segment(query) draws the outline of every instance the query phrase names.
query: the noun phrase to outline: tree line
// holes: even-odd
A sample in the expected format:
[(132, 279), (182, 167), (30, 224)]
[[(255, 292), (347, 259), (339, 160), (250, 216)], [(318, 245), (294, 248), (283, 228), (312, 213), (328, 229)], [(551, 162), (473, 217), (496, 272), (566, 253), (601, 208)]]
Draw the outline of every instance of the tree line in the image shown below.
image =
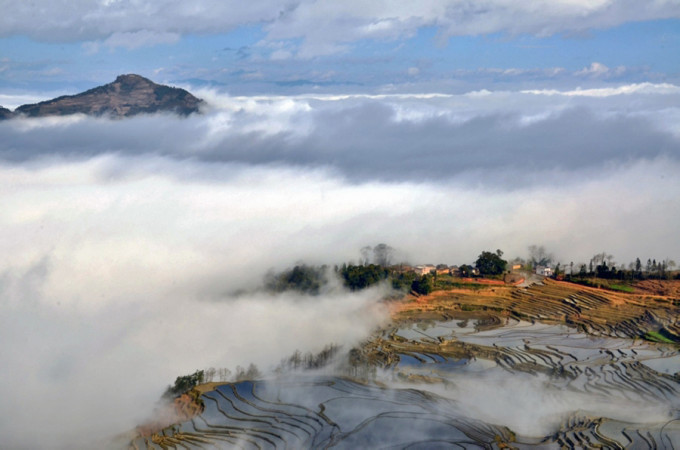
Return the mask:
[[(331, 280), (336, 279), (346, 288), (352, 291), (362, 290), (380, 283), (386, 283), (396, 290), (421, 295), (427, 295), (437, 287), (437, 272), (422, 275), (411, 271), (402, 270), (403, 265), (393, 265), (395, 250), (387, 244), (380, 244), (374, 247), (366, 246), (361, 249), (359, 263), (345, 263), (331, 267), (300, 264), (278, 273), (270, 272), (265, 278), (265, 289), (271, 292), (297, 291), (304, 294), (318, 295), (325, 289), (330, 287)], [(508, 266), (518, 264), (530, 271), (542, 266), (553, 268), (553, 277), (574, 281), (590, 278), (597, 278), (617, 280), (631, 280), (680, 278), (680, 274), (672, 270), (677, 266), (674, 261), (667, 259), (658, 262), (654, 259), (648, 259), (644, 264), (639, 257), (627, 266), (616, 264), (612, 255), (605, 252), (595, 254), (588, 263), (570, 264), (554, 263), (555, 257), (543, 246), (533, 245), (528, 247), (528, 259), (516, 258), (509, 262), (503, 258), (504, 252), (499, 249), (492, 251), (482, 251), (473, 264), (463, 264), (456, 269), (460, 277), (474, 277), (478, 276), (499, 278), (508, 271)]]

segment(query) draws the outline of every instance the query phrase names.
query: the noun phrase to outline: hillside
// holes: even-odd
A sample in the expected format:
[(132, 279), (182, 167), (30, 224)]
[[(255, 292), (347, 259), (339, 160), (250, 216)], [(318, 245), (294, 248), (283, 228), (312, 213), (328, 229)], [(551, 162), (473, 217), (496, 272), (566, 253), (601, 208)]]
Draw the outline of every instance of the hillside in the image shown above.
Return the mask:
[(0, 120), (11, 118), (13, 114), (11, 110), (8, 109), (1, 106), (0, 107)]
[[(636, 283), (635, 292), (620, 292), (547, 279), (525, 287), (457, 280), (455, 287), (389, 301), (393, 320), (335, 362), (333, 375), (277, 369), (278, 376), (206, 383), (169, 403), (133, 434), (127, 448), (229, 448), (233, 447), (254, 448), (376, 448), (431, 448), (433, 434), (448, 447), (503, 448), (657, 448), (656, 442), (675, 442), (680, 436), (680, 426), (672, 412), (649, 421), (646, 417), (621, 415), (610, 405), (663, 411), (680, 393), (678, 300), (673, 294), (662, 298), (655, 292), (676, 289), (677, 281), (659, 280)], [(526, 406), (552, 416), (550, 425), (542, 429), (513, 419)]]
[(29, 117), (60, 116), (80, 113), (95, 116), (108, 115), (115, 118), (128, 117), (136, 115), (160, 112), (170, 112), (185, 116), (198, 111), (202, 101), (194, 96), (186, 90), (157, 84), (141, 76), (132, 74), (118, 76), (114, 82), (88, 90), (82, 93), (70, 96), (63, 96), (35, 104), (22, 105), (15, 110), (14, 115), (21, 114)]

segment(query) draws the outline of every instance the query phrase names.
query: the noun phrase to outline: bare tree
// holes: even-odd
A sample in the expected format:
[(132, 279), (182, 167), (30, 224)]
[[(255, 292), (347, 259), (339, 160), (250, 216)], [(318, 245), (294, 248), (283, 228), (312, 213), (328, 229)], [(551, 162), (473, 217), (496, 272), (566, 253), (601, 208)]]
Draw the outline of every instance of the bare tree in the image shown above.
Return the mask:
[(613, 259), (613, 255), (603, 252), (601, 253), (595, 254), (591, 259), (591, 263), (596, 266), (601, 265), (603, 265), (607, 261), (607, 265), (611, 267)]
[(532, 245), (528, 247), (529, 253), (529, 259), (534, 267), (539, 266), (548, 266), (553, 262), (554, 256), (545, 250), (547, 249), (543, 246)]
[(376, 246), (373, 250), (374, 256), (374, 263), (384, 267), (391, 265), (392, 258), (394, 253), (394, 249), (387, 244), (381, 243)]
[(372, 250), (373, 250), (371, 246), (365, 246), (360, 250), (361, 256), (360, 266), (361, 265), (368, 265), (370, 262), (370, 255)]

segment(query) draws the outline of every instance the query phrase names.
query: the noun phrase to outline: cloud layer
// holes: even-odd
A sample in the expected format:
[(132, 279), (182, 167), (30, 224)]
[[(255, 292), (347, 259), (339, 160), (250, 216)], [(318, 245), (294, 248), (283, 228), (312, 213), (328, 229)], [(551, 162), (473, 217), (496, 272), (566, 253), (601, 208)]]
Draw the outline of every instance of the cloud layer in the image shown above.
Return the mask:
[(677, 159), (679, 149), (677, 120), (680, 89), (675, 85), (643, 83), (606, 88), (569, 90), (529, 90), (518, 92), (477, 91), (460, 95), (429, 94), (272, 97), (230, 97), (211, 91), (197, 91), (210, 105), (206, 114), (185, 119), (161, 116), (140, 117), (132, 121), (113, 121), (74, 116), (63, 118), (8, 121), (0, 124), (4, 140), (0, 155), (5, 160), (24, 161), (56, 154), (77, 157), (87, 157), (104, 153), (117, 153), (130, 156), (149, 153), (183, 159), (254, 165), (279, 165), (328, 169), (355, 182), (378, 180), (394, 182), (455, 179), (459, 183), (474, 183), (493, 188), (517, 189), (529, 185), (573, 182), (585, 171), (591, 176), (611, 165), (663, 157)]
[(378, 301), (384, 293), (379, 290), (353, 294), (339, 292), (313, 298), (236, 293), (259, 285), (266, 270), (283, 268), (299, 261), (331, 264), (358, 258), (360, 246), (386, 241), (398, 249), (397, 258), (415, 262), (471, 263), (482, 249), (503, 248), (509, 256), (524, 253), (528, 244), (542, 241), (565, 262), (604, 249), (622, 259), (634, 254), (677, 255), (678, 189), (678, 161), (666, 159), (635, 163), (599, 173), (596, 179), (508, 192), (443, 183), (352, 183), (321, 170), (253, 167), (233, 164), (180, 161), (154, 156), (136, 157), (102, 156), (79, 162), (56, 160), (0, 166), (1, 229), (0, 250), (6, 257), (0, 264), (0, 375), (3, 379), (0, 434), (8, 447), (70, 447), (131, 428), (147, 415), (165, 387), (175, 376), (211, 366), (232, 368), (253, 362), (266, 371), (295, 350), (316, 351), (329, 342), (353, 346), (387, 318)]
[(130, 34), (143, 33), (147, 42), (166, 42), (169, 34), (223, 33), (242, 25), (265, 25), (268, 42), (301, 40), (294, 53), (301, 58), (310, 57), (343, 51), (345, 45), (363, 39), (390, 40), (412, 36), (420, 27), (437, 27), (442, 39), (452, 36), (498, 33), (518, 34), (525, 33), (543, 36), (564, 32), (578, 32), (594, 28), (607, 28), (628, 22), (680, 17), (680, 5), (674, 0), (656, 0), (643, 3), (627, 0), (605, 1), (568, 0), (522, 3), (493, 0), (472, 3), (464, 0), (430, 1), (414, 3), (406, 1), (377, 1), (370, 4), (356, 0), (339, 3), (327, 0), (250, 2), (204, 0), (188, 4), (175, 0), (160, 0), (142, 3), (127, 0), (59, 1), (5, 2), (3, 16), (0, 20), (0, 35), (24, 35), (45, 40), (62, 40), (117, 41)]
[(295, 350), (313, 351), (330, 342), (354, 344), (386, 317), (377, 303), (383, 292), (369, 291), (357, 296), (342, 292), (319, 298), (235, 294), (259, 284), (267, 269), (281, 269), (299, 261), (334, 264), (358, 259), (360, 247), (385, 242), (399, 250), (396, 258), (414, 263), (471, 263), (482, 250), (503, 249), (508, 257), (525, 256), (528, 244), (543, 244), (563, 262), (584, 262), (596, 252), (607, 251), (623, 264), (639, 257), (680, 259), (677, 225), (680, 220), (678, 89), (670, 85), (636, 85), (607, 90), (500, 92), (479, 91), (463, 95), (430, 94), (361, 96), (231, 97), (207, 90), (200, 93), (212, 106), (204, 114), (182, 119), (161, 115), (115, 121), (82, 117), (19, 119), (0, 123), (0, 230), (0, 282), (1, 436), (12, 446), (74, 443), (86, 428), (95, 434), (126, 430), (140, 420), (173, 377), (206, 367), (257, 364), (264, 370)]
[(74, 448), (132, 428), (147, 416), (163, 390), (176, 376), (211, 366), (231, 368), (255, 363), (265, 372), (295, 350), (318, 351), (329, 342), (352, 347), (387, 317), (377, 301), (384, 295), (380, 289), (353, 294), (340, 291), (311, 299), (292, 295), (236, 294), (238, 290), (258, 287), (267, 269), (284, 267), (305, 256), (326, 260), (339, 245), (324, 248), (313, 230), (333, 221), (334, 211), (318, 209), (311, 215), (303, 212), (319, 203), (299, 184), (286, 191), (290, 203), (274, 192), (279, 183), (293, 184), (298, 174), (269, 173), (224, 167), (222, 182), (209, 182), (213, 169), (197, 166), (194, 176), (185, 177), (181, 163), (105, 158), (79, 163), (59, 163), (32, 169), (2, 166), (0, 173), (3, 201), (1, 250), (6, 257), (0, 265), (0, 343), (2, 397), (0, 434), (6, 447)]
[[(404, 257), (454, 263), (470, 262), (483, 248), (501, 246), (513, 256), (523, 256), (528, 245), (542, 243), (554, 248), (563, 262), (585, 262), (596, 252), (608, 250), (622, 263), (640, 258), (678, 258), (672, 235), (680, 208), (674, 195), (679, 189), (674, 172), (680, 163), (679, 89), (672, 85), (640, 84), (590, 90), (502, 92), (477, 91), (462, 95), (427, 94), (272, 97), (230, 97), (211, 91), (198, 92), (210, 103), (207, 112), (184, 119), (161, 115), (114, 121), (80, 116), (13, 120), (0, 123), (3, 139), (0, 155), (11, 178), (5, 186), (12, 193), (33, 177), (32, 171), (82, 183), (82, 193), (91, 204), (106, 205), (110, 195), (99, 197), (100, 183), (131, 189), (128, 180), (146, 180), (138, 188), (150, 195), (176, 182), (192, 193), (195, 185), (220, 186), (235, 204), (218, 203), (237, 217), (256, 210), (261, 223), (240, 218), (243, 228), (234, 231), (234, 238), (250, 243), (249, 232), (274, 219), (277, 228), (251, 242), (289, 242), (288, 233), (305, 235), (297, 222), (288, 229), (289, 215), (305, 217), (303, 230), (314, 235), (349, 244), (323, 254), (336, 263), (356, 256), (352, 252), (365, 245), (386, 242), (405, 251)], [(311, 256), (304, 238), (284, 265)], [(446, 247), (420, 245), (424, 233), (448, 243)], [(115, 217), (92, 225), (114, 230)], [(54, 209), (69, 218), (68, 208), (53, 200)], [(34, 199), (11, 202), (7, 214)], [(359, 222), (362, 233), (345, 232)], [(216, 214), (202, 208), (195, 215)], [(168, 243), (178, 234), (168, 231)], [(44, 195), (34, 197), (43, 204)], [(224, 234), (231, 228), (219, 226)]]

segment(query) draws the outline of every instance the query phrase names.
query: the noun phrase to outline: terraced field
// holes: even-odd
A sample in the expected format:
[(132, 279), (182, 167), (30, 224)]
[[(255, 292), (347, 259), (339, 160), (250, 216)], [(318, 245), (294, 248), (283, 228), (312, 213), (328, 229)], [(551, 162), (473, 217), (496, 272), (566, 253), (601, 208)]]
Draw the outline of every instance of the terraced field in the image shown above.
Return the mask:
[(518, 288), (501, 286), (478, 291), (463, 290), (439, 291), (428, 297), (398, 304), (395, 314), (395, 320), (443, 319), (468, 316), (473, 317), (486, 317), (499, 323), (505, 318), (511, 317), (527, 320), (563, 323), (575, 326), (589, 334), (633, 338), (643, 337), (649, 332), (659, 332), (674, 342), (680, 342), (680, 298), (642, 294), (631, 294), (587, 287), (574, 284), (546, 279), (543, 284), (535, 284), (527, 288)]
[(509, 430), (465, 418), (455, 402), (415, 389), (392, 390), (360, 383), (341, 377), (304, 377), (253, 382), (249, 381), (221, 386), (211, 392), (204, 394), (205, 408), (203, 413), (189, 421), (167, 429), (152, 439), (139, 438), (132, 443), (132, 448), (243, 448), (250, 449), (273, 448), (345, 448), (349, 449), (383, 447), (406, 448), (449, 448), (453, 445), (462, 448), (488, 448), (494, 443), (512, 439)]
[(527, 288), (495, 286), (475, 291), (460, 289), (394, 303), (393, 323), (322, 373), (294, 373), (269, 379), (210, 386), (201, 397), (205, 408), (193, 418), (131, 441), (130, 448), (564, 448), (680, 448), (680, 347), (673, 343), (656, 343), (642, 338), (653, 332), (678, 342), (678, 300), (669, 296), (613, 292), (550, 281)]

